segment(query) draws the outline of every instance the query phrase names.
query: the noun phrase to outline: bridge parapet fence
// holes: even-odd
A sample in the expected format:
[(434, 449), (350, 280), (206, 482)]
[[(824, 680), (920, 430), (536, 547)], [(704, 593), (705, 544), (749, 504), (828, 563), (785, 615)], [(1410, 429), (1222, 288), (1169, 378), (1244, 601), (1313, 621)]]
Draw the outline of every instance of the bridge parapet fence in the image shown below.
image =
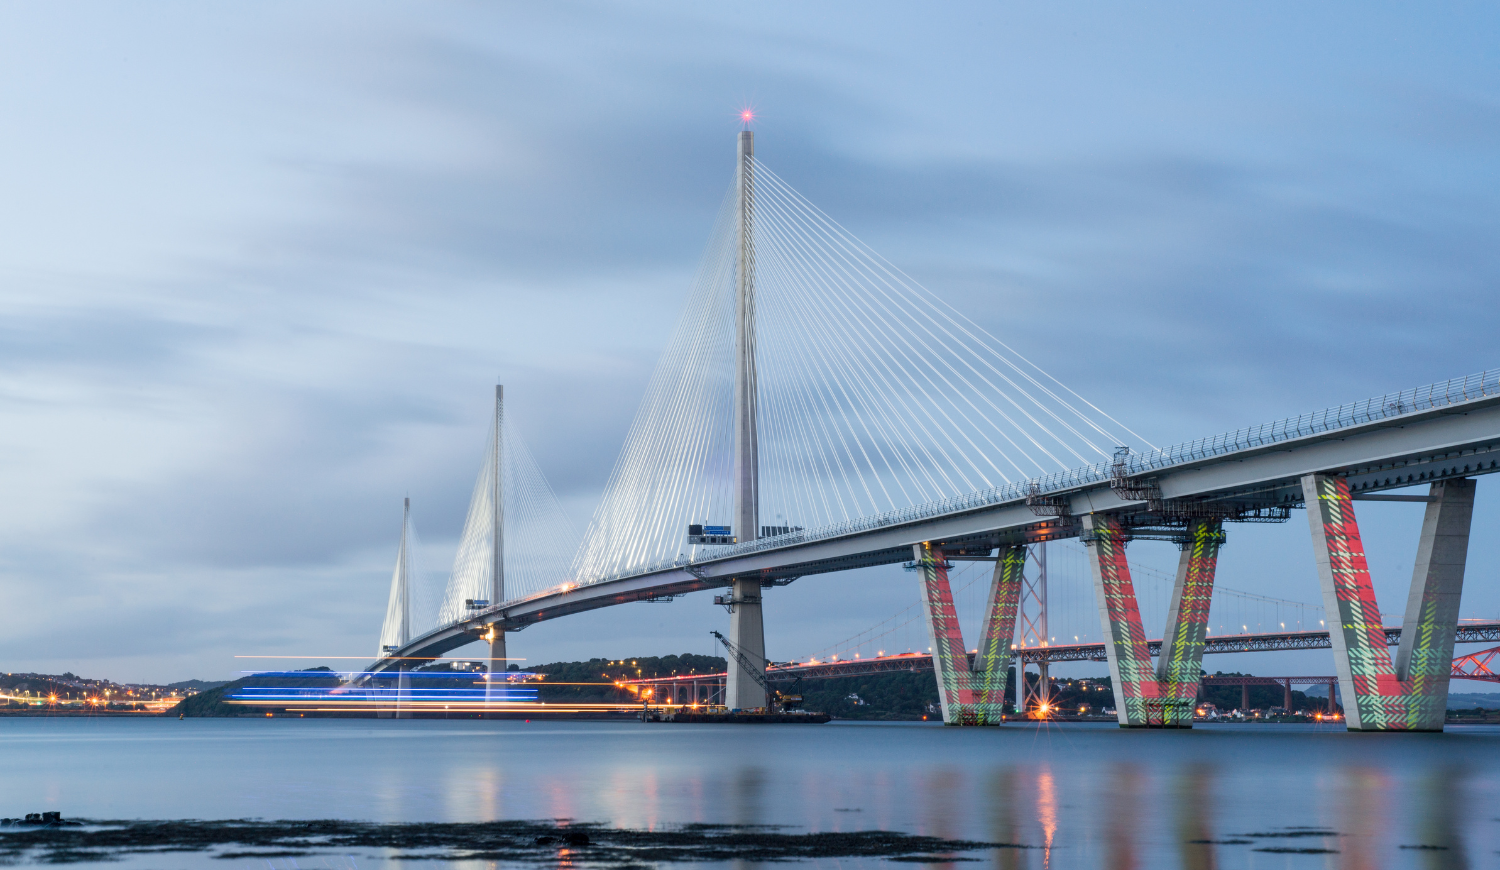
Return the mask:
[[(1132, 453), (1124, 458), (1124, 473), (1132, 476), (1328, 432), (1500, 395), (1500, 369), (1487, 371), (1354, 402), (1143, 453)], [(605, 582), (832, 538), (1025, 500), (1028, 494), (1050, 494), (1111, 481), (1119, 464), (1111, 457), (1089, 465), (948, 498), (880, 513), (818, 528), (803, 530), (729, 546), (709, 557), (696, 560), (678, 559), (633, 569), (583, 583)]]
[[(676, 569), (691, 570), (694, 565), (817, 541), (831, 539), (1013, 502), (1022, 504), (1028, 495), (1057, 493), (1097, 484), (1107, 484), (1121, 473), (1120, 464), (1123, 459), (1123, 473), (1132, 476), (1351, 427), (1500, 396), (1500, 369), (1486, 371), (1325, 409), (1143, 453), (1132, 453), (1119, 459), (1110, 457), (1088, 465), (949, 498), (910, 506), (818, 528), (802, 530), (730, 546), (698, 560), (679, 558), (637, 567), (608, 576), (578, 581), (576, 585), (592, 585)], [(437, 634), (458, 624), (502, 612), (524, 600), (557, 594), (559, 587), (543, 592), (494, 604), (481, 612), (431, 630), (422, 637)]]

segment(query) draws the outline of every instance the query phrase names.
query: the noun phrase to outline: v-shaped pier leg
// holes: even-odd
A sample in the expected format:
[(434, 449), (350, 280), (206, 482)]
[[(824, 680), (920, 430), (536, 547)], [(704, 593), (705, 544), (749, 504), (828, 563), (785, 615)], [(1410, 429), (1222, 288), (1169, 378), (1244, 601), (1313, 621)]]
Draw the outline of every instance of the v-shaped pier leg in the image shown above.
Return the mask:
[(1118, 721), (1122, 727), (1143, 727), (1161, 724), (1160, 687), (1152, 664), (1124, 549), (1125, 540), (1120, 522), (1111, 516), (1085, 514), (1083, 518), (1084, 534), (1083, 539), (1089, 552)]
[(940, 547), (917, 543), (913, 549), (921, 586), (921, 600), (930, 642), (944, 724), (957, 725), (990, 725), (1002, 723), (1005, 685), (1010, 659), (1021, 573), (1025, 563), (1025, 547), (1002, 547), (997, 561), (979, 650), (971, 667), (956, 614), (945, 561)]
[(1191, 727), (1193, 714), (1201, 684), (1202, 662), (1219, 549), (1224, 539), (1221, 522), (1201, 519), (1190, 521), (1187, 539), (1181, 553), (1156, 672), (1162, 701), (1162, 724), (1168, 727)]
[(1428, 698), (1428, 705), (1439, 714), (1445, 713), (1473, 509), (1476, 480), (1457, 478), (1431, 484), (1413, 575), (1395, 666), (1397, 678), (1408, 684), (1412, 695)]
[(1398, 673), (1397, 663), (1391, 659), (1348, 487), (1345, 479), (1319, 475), (1306, 475), (1302, 482), (1348, 730), (1367, 731), (1401, 730), (1442, 731), (1454, 640), (1472, 512), (1475, 483), (1461, 478), (1432, 483), (1398, 657), (1405, 673)]
[(976, 703), (986, 710), (994, 710), (995, 721), (999, 721), (999, 711), (1003, 708), (1008, 674), (1013, 658), (1013, 645), (1023, 573), (1027, 558), (1027, 546), (1007, 546), (999, 549), (988, 597), (986, 615), (972, 668), (975, 678)]

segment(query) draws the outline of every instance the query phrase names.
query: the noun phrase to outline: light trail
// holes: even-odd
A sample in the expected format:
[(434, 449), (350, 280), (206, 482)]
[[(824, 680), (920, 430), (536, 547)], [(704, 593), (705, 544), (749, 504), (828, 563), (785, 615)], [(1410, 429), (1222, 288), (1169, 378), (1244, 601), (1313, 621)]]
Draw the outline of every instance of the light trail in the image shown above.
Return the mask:
[[(310, 660), (321, 659), (344, 660), (359, 660), (368, 661), (372, 659), (370, 655), (357, 656), (286, 655), (245, 655), (237, 654), (233, 658), (256, 659), (295, 659)], [(386, 656), (385, 660), (396, 661), (407, 661), (412, 660), (436, 663), (449, 662), (464, 662), (485, 661), (485, 658), (460, 658), (402, 657)], [(506, 662), (526, 661), (526, 658), (507, 656)]]

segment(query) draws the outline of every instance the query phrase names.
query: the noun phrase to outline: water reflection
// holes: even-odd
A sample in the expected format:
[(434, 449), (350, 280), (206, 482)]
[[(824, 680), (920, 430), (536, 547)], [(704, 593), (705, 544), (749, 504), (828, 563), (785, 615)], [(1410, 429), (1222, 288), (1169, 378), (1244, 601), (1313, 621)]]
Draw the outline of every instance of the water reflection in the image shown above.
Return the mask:
[(1187, 870), (1217, 870), (1218, 864), (1212, 824), (1212, 804), (1214, 781), (1212, 769), (1206, 764), (1186, 764), (1174, 781), (1176, 829), (1182, 866)]
[(1420, 866), (1426, 870), (1468, 870), (1469, 862), (1462, 832), (1465, 813), (1468, 803), (1464, 798), (1468, 774), (1466, 768), (1454, 767), (1441, 767), (1431, 772), (1421, 780), (1413, 795), (1419, 806), (1418, 843), (1403, 844), (1404, 849), (1414, 848), (1420, 856)]
[(1055, 780), (1050, 768), (1044, 766), (1038, 776), (1038, 817), (1042, 827), (1044, 840), (1043, 867), (1050, 868), (1055, 835), (1058, 828), (1058, 806)]
[(1110, 781), (1110, 792), (1105, 798), (1107, 805), (1107, 821), (1104, 847), (1106, 864), (1112, 870), (1134, 870), (1139, 866), (1138, 839), (1140, 820), (1139, 809), (1144, 800), (1143, 789), (1145, 778), (1139, 766), (1127, 763), (1113, 765)]
[[(1186, 867), (1190, 870), (1428, 870), (1490, 866), (1500, 799), (1500, 729), (1474, 729), (1451, 735), (1332, 735), (1290, 727), (1227, 726), (1184, 733), (1149, 733), (1079, 726), (1040, 741), (1013, 732), (893, 726), (830, 726), (753, 732), (752, 748), (726, 761), (724, 728), (685, 726), (662, 733), (614, 723), (556, 724), (408, 720), (124, 721), (98, 722), (0, 720), (0, 776), (14, 813), (56, 807), (72, 818), (339, 818), (406, 822), (568, 818), (611, 825), (654, 828), (695, 822), (782, 825), (812, 831), (885, 829), (1027, 846), (959, 856), (984, 859), (998, 870)], [(806, 864), (809, 870), (874, 870), (904, 866), (878, 858)], [(183, 863), (150, 863), (157, 870), (208, 866)], [(182, 769), (215, 771), (212, 777), (183, 777)], [(1304, 849), (1337, 850), (1337, 854), (1285, 854)]]
[(767, 773), (762, 767), (744, 766), (736, 769), (730, 784), (728, 798), (730, 811), (729, 820), (732, 824), (745, 825), (762, 824), (769, 821), (764, 812), (763, 802), (767, 779)]
[[(769, 819), (765, 814), (763, 803), (768, 773), (763, 768), (751, 766), (737, 767), (731, 780), (728, 797), (730, 806), (730, 820), (733, 825), (755, 825), (768, 823)], [(761, 862), (733, 859), (730, 863), (731, 870), (750, 870), (761, 866)]]
[[(922, 833), (947, 839), (961, 837), (957, 832), (963, 829), (963, 819), (961, 812), (964, 808), (962, 799), (966, 792), (963, 774), (953, 768), (940, 767), (922, 777), (922, 822), (920, 829)], [(928, 863), (923, 866), (952, 870), (956, 865), (951, 862)]]
[(944, 767), (933, 771), (923, 777), (923, 833), (944, 838), (953, 838), (961, 828), (960, 804), (962, 796), (966, 793), (962, 774), (951, 768)]
[(1324, 848), (1337, 849), (1341, 852), (1339, 866), (1343, 870), (1380, 870), (1384, 865), (1380, 857), (1385, 846), (1384, 835), (1389, 823), (1385, 798), (1391, 792), (1392, 782), (1377, 769), (1365, 767), (1352, 767), (1345, 770), (1339, 802), (1342, 837), (1324, 844)]
[[(993, 842), (1005, 844), (1021, 844), (1023, 835), (1021, 828), (1020, 816), (1025, 806), (1025, 800), (1021, 792), (1023, 785), (1023, 775), (1014, 768), (1002, 768), (992, 777), (989, 788), (990, 803), (992, 808), (990, 838)], [(1023, 849), (1000, 848), (993, 851), (995, 866), (1001, 870), (1026, 870), (1029, 863)]]
[[(489, 819), (505, 819), (503, 807), (502, 775), (500, 771), (493, 768), (485, 768), (472, 773), (474, 790), (478, 800), (477, 812), (480, 818)], [(458, 790), (449, 789), (450, 795)]]

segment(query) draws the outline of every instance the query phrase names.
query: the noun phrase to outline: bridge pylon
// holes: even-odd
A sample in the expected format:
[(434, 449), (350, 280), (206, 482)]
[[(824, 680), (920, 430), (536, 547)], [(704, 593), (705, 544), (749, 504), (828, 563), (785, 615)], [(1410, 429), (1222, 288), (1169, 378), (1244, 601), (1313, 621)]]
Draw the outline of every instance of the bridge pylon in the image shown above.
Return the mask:
[(1119, 519), (1107, 515), (1095, 514), (1083, 516), (1083, 541), (1088, 551), (1119, 725), (1129, 728), (1158, 727), (1191, 728), (1200, 680), (1209, 609), (1219, 549), (1223, 539), (1220, 521), (1201, 519), (1191, 521), (1178, 568), (1159, 665), (1153, 666), (1125, 551), (1126, 535)]
[(1348, 731), (1439, 731), (1443, 728), (1476, 486), (1475, 481), (1457, 476), (1431, 482), (1397, 657), (1392, 660), (1352, 504), (1349, 482), (1341, 477), (1313, 474), (1302, 478), (1321, 588), (1330, 622), (1329, 629)]
[[(746, 130), (738, 133), (737, 206), (738, 249), (737, 253), (735, 299), (734, 464), (734, 529), (740, 543), (755, 540), (759, 535), (758, 495), (759, 489), (755, 310), (754, 189), (754, 158), (753, 131)], [(749, 662), (756, 663), (763, 675), (766, 663), (760, 577), (738, 577), (732, 581), (730, 637)], [(737, 661), (728, 661), (725, 704), (730, 709), (752, 710), (768, 707), (769, 700), (761, 681)]]
[[(492, 587), (490, 601), (496, 604), (505, 601), (504, 552), (503, 445), (504, 400), (503, 385), (496, 385), (494, 414), (493, 475), (491, 483), (493, 504), (492, 519)], [(489, 648), (488, 673), (504, 672), (508, 665), (505, 633), (501, 624), (492, 622), (486, 635)], [(493, 687), (497, 684), (493, 679), (486, 684)]]

